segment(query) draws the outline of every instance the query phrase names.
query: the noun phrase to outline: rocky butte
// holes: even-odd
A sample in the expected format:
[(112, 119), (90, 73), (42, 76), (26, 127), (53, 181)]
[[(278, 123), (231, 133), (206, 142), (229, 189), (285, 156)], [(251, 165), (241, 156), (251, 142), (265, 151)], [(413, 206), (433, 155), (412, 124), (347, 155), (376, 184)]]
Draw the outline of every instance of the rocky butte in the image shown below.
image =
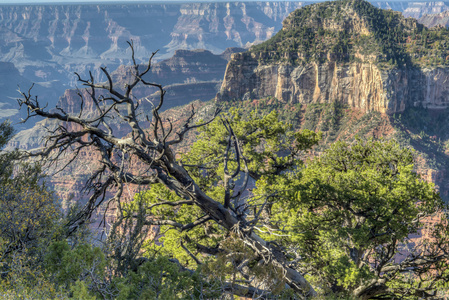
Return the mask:
[(435, 109), (445, 109), (449, 103), (449, 48), (448, 31), (443, 28), (427, 28), (412, 18), (406, 18), (397, 12), (377, 8), (364, 0), (343, 0), (309, 5), (295, 11), (284, 20), (282, 30), (269, 40), (252, 48), (247, 52), (233, 55), (227, 67), (222, 87), (216, 98), (217, 102), (235, 99), (259, 99), (271, 96), (283, 102), (306, 104), (340, 102), (366, 112), (373, 111), (392, 114), (404, 111), (406, 107), (423, 107)]

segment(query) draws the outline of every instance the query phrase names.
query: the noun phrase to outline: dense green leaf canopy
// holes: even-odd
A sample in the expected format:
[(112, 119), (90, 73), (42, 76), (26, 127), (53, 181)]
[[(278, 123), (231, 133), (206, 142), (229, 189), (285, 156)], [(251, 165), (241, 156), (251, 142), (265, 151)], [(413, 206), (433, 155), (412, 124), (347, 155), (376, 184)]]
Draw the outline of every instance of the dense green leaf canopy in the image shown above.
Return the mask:
[[(441, 244), (447, 237), (447, 225), (443, 222), (438, 235), (439, 241), (427, 238), (420, 241), (410, 239), (420, 234), (426, 218), (446, 209), (431, 183), (425, 182), (413, 169), (414, 156), (412, 150), (400, 148), (394, 141), (371, 140), (365, 141), (358, 139), (352, 143), (338, 142), (334, 144), (320, 156), (310, 161), (304, 169), (292, 175), (289, 181), (280, 183), (276, 186), (279, 196), (272, 209), (272, 219), (276, 225), (288, 234), (279, 240), (287, 247), (295, 246), (301, 258), (297, 266), (309, 274), (310, 280), (316, 284), (324, 294), (333, 293), (364, 298), (368, 295), (395, 295), (403, 292), (401, 286), (409, 284), (410, 278), (418, 282), (421, 275), (422, 285), (428, 284), (422, 275), (432, 268), (433, 257), (447, 250), (447, 245)], [(405, 266), (404, 262), (426, 256), (430, 260), (426, 263)], [(449, 275), (444, 268), (437, 273), (443, 277), (435, 281), (443, 284)], [(273, 185), (261, 184), (258, 192), (265, 193), (268, 189), (273, 191)], [(418, 289), (410, 288), (403, 296), (414, 296)], [(438, 283), (429, 290), (438, 291)], [(429, 252), (423, 254), (424, 248)]]

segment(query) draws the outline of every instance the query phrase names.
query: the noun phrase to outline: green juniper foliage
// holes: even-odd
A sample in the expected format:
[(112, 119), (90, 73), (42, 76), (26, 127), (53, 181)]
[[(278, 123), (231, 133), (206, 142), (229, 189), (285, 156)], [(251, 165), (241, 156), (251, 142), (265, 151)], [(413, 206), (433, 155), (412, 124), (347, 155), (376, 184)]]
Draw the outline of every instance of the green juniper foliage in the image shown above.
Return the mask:
[[(447, 222), (437, 222), (424, 240), (410, 241), (423, 227), (424, 218), (443, 211), (445, 207), (432, 185), (422, 180), (414, 170), (414, 153), (393, 141), (356, 139), (353, 143), (337, 142), (317, 157), (307, 160), (308, 150), (319, 142), (321, 134), (306, 130), (294, 132), (291, 125), (280, 120), (275, 110), (269, 113), (258, 110), (243, 114), (245, 107), (233, 109), (200, 130), (196, 141), (179, 160), (208, 195), (225, 202), (225, 160), (227, 156), (227, 173), (236, 170), (238, 163), (246, 166), (250, 178), (245, 194), (235, 204), (236, 212), (245, 214), (252, 227), (262, 238), (282, 249), (292, 268), (304, 273), (320, 297), (348, 299), (367, 299), (371, 296), (414, 298), (416, 294), (444, 293), (448, 280), (447, 261), (441, 254), (449, 244)], [(46, 245), (31, 242), (25, 253), (34, 253), (31, 259), (3, 257), (3, 266), (21, 266), (2, 279), (3, 293), (26, 298), (127, 299), (201, 299), (226, 298), (228, 294), (248, 295), (248, 282), (254, 293), (262, 293), (266, 298), (291, 299), (296, 297), (293, 289), (287, 289), (282, 268), (263, 263), (263, 259), (246, 244), (239, 230), (227, 230), (212, 220), (207, 218), (196, 226), (183, 228), (184, 224), (191, 224), (204, 216), (201, 209), (161, 184), (153, 184), (148, 190), (137, 193), (133, 201), (121, 205), (120, 214), (105, 245), (92, 245), (88, 239), (64, 239), (57, 224), (40, 222), (36, 230)], [(230, 127), (241, 150), (241, 156), (227, 154)], [(337, 128), (342, 117), (328, 118), (325, 113), (319, 117)], [(6, 212), (2, 210), (0, 226), (12, 224)], [(155, 237), (149, 236), (151, 224), (159, 224)], [(46, 195), (46, 189), (35, 182), (39, 195)], [(235, 189), (244, 182), (242, 173), (234, 184)], [(3, 185), (20, 178), (7, 175)], [(41, 293), (32, 286), (37, 284), (43, 288)], [(334, 106), (330, 111), (339, 112), (340, 108)], [(400, 252), (403, 260), (394, 260)], [(20, 284), (10, 286), (11, 279)]]
[[(311, 62), (326, 62), (330, 58), (341, 63), (370, 61), (385, 67), (401, 67), (414, 65), (449, 65), (448, 57), (449, 53), (448, 30), (444, 28), (435, 28), (429, 29), (410, 18), (404, 18), (401, 13), (377, 8), (365, 0), (341, 0), (309, 5), (295, 11), (284, 21), (284, 28), (271, 39), (251, 48), (251, 52), (259, 54), (260, 60), (268, 62), (283, 61), (296, 65)], [(362, 30), (361, 26), (367, 28)]]

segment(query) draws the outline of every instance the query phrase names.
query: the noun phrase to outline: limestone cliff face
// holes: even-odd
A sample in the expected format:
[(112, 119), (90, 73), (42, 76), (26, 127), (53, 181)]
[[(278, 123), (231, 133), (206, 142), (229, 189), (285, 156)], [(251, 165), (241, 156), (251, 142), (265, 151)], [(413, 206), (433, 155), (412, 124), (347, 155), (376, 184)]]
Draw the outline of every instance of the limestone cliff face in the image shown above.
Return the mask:
[(343, 101), (362, 110), (375, 110), (385, 112), (389, 110), (395, 111), (405, 107), (401, 96), (393, 101), (387, 101), (387, 94), (382, 87), (387, 84), (395, 84), (392, 80), (388, 81), (388, 75), (383, 73), (371, 63), (356, 63), (349, 65), (340, 65), (333, 61), (329, 61), (323, 64), (311, 63), (301, 66), (292, 66), (287, 64), (261, 65), (257, 63), (257, 54), (251, 53), (235, 54), (228, 66), (220, 92), (217, 96), (218, 101), (233, 99), (274, 97), (284, 102), (305, 103)]
[(177, 49), (194, 49), (199, 48), (210, 49), (214, 51), (222, 51), (223, 45), (239, 47), (263, 41), (269, 38), (280, 29), (281, 21), (292, 11), (299, 7), (303, 6), (304, 2), (289, 1), (284, 2), (237, 2), (215, 3), (195, 3), (183, 4), (179, 10), (180, 14), (174, 27), (171, 34), (171, 42), (165, 46), (170, 51)]
[(239, 99), (274, 97), (284, 102), (301, 103), (321, 103), (341, 101), (364, 111), (376, 111), (390, 114), (401, 112), (408, 106), (421, 106), (436, 109), (443, 109), (449, 106), (449, 68), (395, 68), (388, 70), (384, 70), (372, 63), (362, 63), (340, 64), (334, 61), (329, 61), (322, 63), (311, 63), (301, 66), (294, 66), (287, 64), (276, 64), (268, 65), (258, 63), (258, 54), (253, 53), (234, 54), (227, 68), (223, 83), (216, 99), (220, 101)]
[(417, 18), (417, 19), (422, 17), (427, 14), (438, 14), (448, 10), (449, 8), (449, 7), (447, 2), (439, 1), (431, 1), (429, 2), (409, 2), (407, 6), (404, 10), (401, 10), (405, 16), (410, 17)]
[[(421, 106), (436, 109), (443, 109), (449, 106), (449, 66), (442, 58), (438, 58), (441, 65), (434, 63), (436, 55), (429, 50), (434, 46), (420, 49), (422, 55), (417, 59), (411, 48), (418, 43), (409, 39), (413, 31), (421, 32), (423, 27), (414, 20), (404, 18), (398, 14), (377, 9), (364, 1), (355, 0), (310, 5), (293, 13), (283, 22), (283, 29), (272, 39), (243, 53), (234, 54), (227, 67), (223, 83), (215, 100), (220, 101), (241, 99), (274, 97), (284, 102), (307, 104), (311, 103), (342, 102), (366, 112), (373, 111), (390, 114), (404, 111), (406, 107)], [(402, 41), (397, 45), (395, 40), (387, 34), (388, 28), (400, 32)], [(380, 21), (372, 22), (372, 16), (376, 16)], [(439, 55), (444, 56), (446, 52), (442, 51)], [(390, 24), (389, 18), (395, 20)], [(391, 44), (388, 48), (383, 44)], [(397, 51), (392, 56), (391, 51)]]

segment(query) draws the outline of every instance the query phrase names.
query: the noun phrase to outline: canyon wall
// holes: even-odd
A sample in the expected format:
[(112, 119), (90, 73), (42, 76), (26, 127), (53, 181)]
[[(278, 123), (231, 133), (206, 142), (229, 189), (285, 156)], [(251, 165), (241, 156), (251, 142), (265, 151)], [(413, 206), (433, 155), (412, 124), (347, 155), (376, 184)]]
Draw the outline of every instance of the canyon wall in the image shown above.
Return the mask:
[(419, 22), (427, 27), (432, 27), (439, 26), (448, 27), (449, 25), (449, 10), (448, 12), (447, 10), (440, 13), (432, 14), (428, 14), (424, 15), (418, 19)]
[[(59, 97), (67, 89), (74, 88), (77, 82), (76, 72), (85, 78), (90, 70), (97, 82), (105, 80), (99, 67), (106, 66), (110, 72), (122, 65), (131, 64), (131, 53), (126, 42), (132, 40), (135, 46), (135, 57), (140, 64), (146, 62), (153, 52), (160, 49), (154, 60), (160, 61), (172, 57), (177, 50), (206, 49), (218, 55), (230, 47), (242, 47), (263, 41), (270, 37), (282, 27), (282, 21), (290, 12), (303, 5), (303, 2), (257, 2), (245, 3), (241, 2), (217, 3), (161, 3), (133, 4), (19, 5), (0, 5), (0, 61), (10, 65), (0, 65), (0, 75), (3, 85), (7, 87), (0, 97), (0, 107), (4, 108), (0, 116), (0, 121), (10, 117), (16, 124), (23, 116), (18, 113), (15, 98), (20, 97), (16, 90), (17, 84), (25, 91), (34, 83), (33, 93), (52, 108), (56, 105)], [(176, 62), (158, 70), (161, 78), (165, 72), (168, 84), (183, 83), (170, 78), (173, 74), (173, 66), (179, 67), (176, 72), (184, 72), (181, 63)], [(210, 69), (198, 69), (204, 77), (222, 80), (215, 76), (216, 70)], [(199, 53), (206, 61), (211, 59), (206, 53)], [(225, 64), (219, 68), (221, 73), (225, 70)], [(25, 129), (28, 124), (22, 125), (17, 129)], [(13, 70), (14, 77), (9, 70)]]
[[(419, 1), (417, 2), (399, 1), (393, 4), (392, 9), (397, 11), (401, 11), (405, 17), (412, 17), (418, 19), (428, 14), (437, 14), (449, 10), (449, 3), (442, 1)], [(403, 10), (397, 8), (401, 7), (401, 3), (404, 8)], [(382, 7), (379, 5), (380, 8), (385, 8), (387, 7)], [(374, 4), (376, 2), (371, 2)]]
[(70, 75), (74, 72), (83, 73), (87, 70), (96, 68), (101, 65), (107, 65), (114, 68), (122, 64), (130, 62), (130, 51), (126, 42), (132, 40), (136, 48), (135, 59), (144, 63), (152, 53), (159, 49), (158, 60), (171, 57), (178, 49), (206, 49), (218, 54), (230, 47), (240, 47), (268, 39), (282, 27), (282, 21), (290, 12), (303, 5), (303, 2), (230, 2), (224, 3), (123, 4), (41, 5), (0, 5), (0, 61), (11, 62), (23, 73), (27, 74), (29, 80), (40, 82), (48, 82), (54, 80), (61, 80), (61, 74), (68, 78), (63, 84), (74, 84), (76, 79)]
[(401, 68), (383, 69), (372, 63), (357, 63), (341, 64), (331, 60), (324, 63), (310, 63), (299, 66), (294, 66), (287, 64), (270, 64), (258, 63), (261, 53), (247, 53), (234, 54), (232, 59), (228, 65), (222, 86), (216, 98), (218, 102), (239, 99), (274, 97), (284, 102), (299, 103), (321, 103), (341, 101), (366, 112), (371, 111), (377, 111), (390, 114), (401, 112), (408, 106), (421, 106), (431, 108), (442, 109), (449, 106), (449, 85), (445, 84), (449, 81), (449, 68)]
[(341, 102), (365, 112), (376, 111), (383, 113), (392, 114), (404, 111), (406, 107), (419, 106), (435, 109), (443, 109), (449, 106), (449, 87), (446, 83), (449, 78), (449, 50), (447, 46), (447, 31), (440, 29), (431, 30), (432, 34), (414, 19), (405, 17), (399, 13), (379, 8), (365, 1), (330, 1), (306, 6), (291, 13), (283, 22), (283, 29), (272, 38), (252, 48), (246, 53), (234, 54), (227, 67), (223, 83), (215, 100), (220, 101), (274, 97), (284, 102), (305, 104), (312, 103)]
[[(0, 68), (0, 74), (6, 74), (5, 84), (14, 88), (5, 92), (0, 98), (0, 106), (9, 109), (7, 114), (0, 115), (0, 121), (6, 117), (13, 118), (16, 123), (20, 118), (15, 109), (15, 99), (18, 95), (15, 89), (18, 83), (23, 89), (28, 89), (35, 82), (34, 92), (51, 107), (56, 105), (59, 96), (68, 88), (72, 88), (77, 84), (74, 71), (85, 77), (90, 70), (97, 81), (105, 80), (99, 68), (106, 65), (111, 72), (121, 65), (130, 63), (130, 53), (126, 41), (132, 40), (136, 47), (136, 57), (139, 62), (145, 62), (154, 50), (160, 49), (157, 60), (167, 59), (173, 55), (175, 51), (183, 49), (205, 49), (217, 54), (230, 47), (248, 47), (270, 38), (282, 28), (282, 21), (289, 13), (315, 1), (281, 1), (271, 2), (170, 3), (124, 4), (20, 5), (0, 5), (0, 62), (12, 63), (21, 77), (8, 77), (8, 73)], [(442, 2), (372, 1), (375, 6), (403, 12), (405, 16), (421, 17), (425, 13), (443, 12), (449, 7)]]

